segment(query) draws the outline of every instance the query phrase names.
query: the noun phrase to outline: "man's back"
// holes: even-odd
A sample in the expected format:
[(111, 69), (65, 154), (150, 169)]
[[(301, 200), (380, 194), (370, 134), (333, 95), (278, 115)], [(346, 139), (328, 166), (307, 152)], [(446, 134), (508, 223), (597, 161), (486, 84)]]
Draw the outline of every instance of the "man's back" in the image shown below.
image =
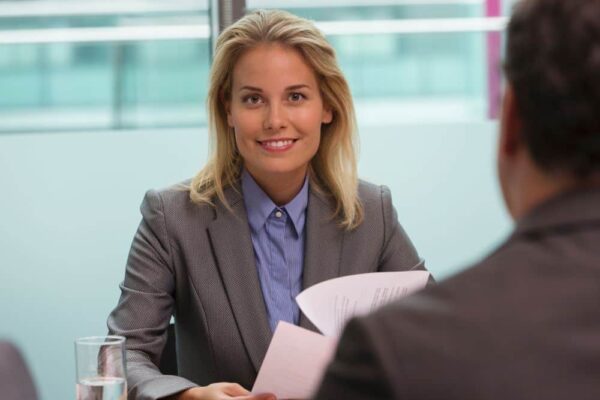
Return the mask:
[(335, 361), (331, 366), (317, 399), (346, 399), (363, 398), (429, 399), (600, 399), (600, 188), (564, 194), (538, 207), (520, 221), (514, 234), (496, 251), (475, 267), (419, 295), (409, 298), (364, 319), (354, 321), (348, 326)]

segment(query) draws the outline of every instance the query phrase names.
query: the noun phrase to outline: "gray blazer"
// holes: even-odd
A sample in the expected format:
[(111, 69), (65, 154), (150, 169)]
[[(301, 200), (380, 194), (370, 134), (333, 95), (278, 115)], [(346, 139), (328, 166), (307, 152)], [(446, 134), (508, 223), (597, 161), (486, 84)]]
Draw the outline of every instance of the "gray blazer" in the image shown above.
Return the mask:
[[(249, 227), (242, 194), (232, 188), (226, 189), (225, 195), (233, 212), (218, 201), (215, 207), (191, 203), (187, 191), (174, 187), (164, 190), (147, 192), (141, 208), (143, 218), (132, 243), (118, 305), (108, 318), (109, 331), (126, 337), (129, 399), (155, 399), (167, 396), (191, 387), (219, 381), (237, 382), (248, 388), (252, 386), (272, 336), (256, 268)], [(359, 193), (364, 209), (364, 222), (353, 231), (348, 232), (340, 228), (332, 217), (335, 207), (328, 197), (310, 189), (307, 212), (303, 289), (330, 278), (365, 272), (424, 269), (415, 249), (399, 223), (387, 188), (360, 182)], [(177, 338), (179, 377), (161, 375), (157, 367), (166, 338), (165, 332), (173, 314)], [(311, 329), (315, 327), (302, 315), (299, 325)]]
[(520, 221), (511, 237), (492, 254), (472, 268), (434, 287), (402, 300), (367, 317), (350, 321), (343, 335), (335, 359), (329, 367), (316, 400), (402, 399), (487, 400), (562, 400), (567, 399), (600, 400), (600, 188), (564, 194), (540, 206)]
[(25, 362), (17, 348), (9, 342), (0, 341), (0, 398), (3, 400), (37, 400), (36, 390), (31, 376)]

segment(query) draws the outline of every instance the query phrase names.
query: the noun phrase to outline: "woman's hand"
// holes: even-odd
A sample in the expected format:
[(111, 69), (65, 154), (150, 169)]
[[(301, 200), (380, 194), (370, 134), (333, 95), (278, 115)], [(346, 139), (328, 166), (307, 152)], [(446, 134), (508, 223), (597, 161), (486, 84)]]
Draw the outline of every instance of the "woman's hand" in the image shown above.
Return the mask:
[(173, 399), (180, 400), (226, 400), (230, 399), (241, 400), (276, 400), (275, 396), (271, 394), (252, 395), (250, 392), (238, 384), (235, 383), (221, 382), (202, 387), (197, 387), (186, 390), (171, 398)]

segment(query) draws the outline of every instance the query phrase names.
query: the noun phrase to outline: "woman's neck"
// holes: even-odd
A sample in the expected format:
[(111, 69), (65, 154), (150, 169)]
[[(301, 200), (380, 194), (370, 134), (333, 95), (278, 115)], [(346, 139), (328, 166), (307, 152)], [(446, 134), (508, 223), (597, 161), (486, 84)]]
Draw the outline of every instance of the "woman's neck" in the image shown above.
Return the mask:
[(306, 177), (306, 171), (296, 174), (291, 177), (289, 173), (283, 174), (270, 174), (268, 178), (257, 176), (248, 171), (258, 185), (269, 197), (277, 206), (282, 206), (292, 201), (302, 188)]

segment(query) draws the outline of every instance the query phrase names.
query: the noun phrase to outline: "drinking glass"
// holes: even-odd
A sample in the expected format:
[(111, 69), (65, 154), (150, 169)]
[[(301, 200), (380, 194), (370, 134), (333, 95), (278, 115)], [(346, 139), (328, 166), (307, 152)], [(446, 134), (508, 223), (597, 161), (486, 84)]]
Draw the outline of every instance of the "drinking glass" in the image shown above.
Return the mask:
[(76, 339), (75, 344), (77, 380), (76, 387), (77, 400), (126, 400), (127, 395), (125, 357), (124, 346), (125, 338), (121, 336), (95, 336)]

